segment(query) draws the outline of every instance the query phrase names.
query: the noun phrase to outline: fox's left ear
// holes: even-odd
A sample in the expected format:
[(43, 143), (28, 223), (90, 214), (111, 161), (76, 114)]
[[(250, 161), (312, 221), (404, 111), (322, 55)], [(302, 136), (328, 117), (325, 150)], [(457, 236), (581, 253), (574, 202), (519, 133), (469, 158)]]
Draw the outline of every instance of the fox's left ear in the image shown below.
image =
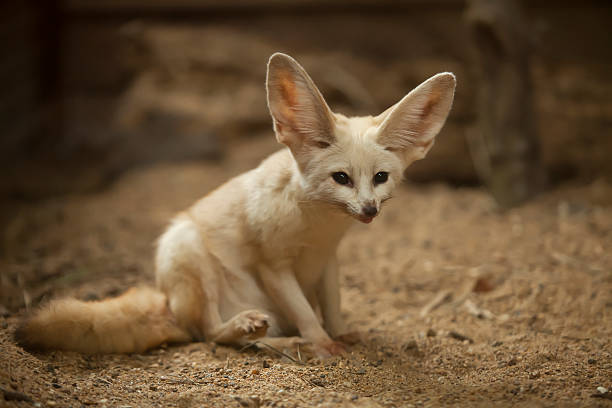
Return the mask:
[(444, 124), (453, 102), (456, 81), (453, 73), (441, 73), (432, 77), (421, 84), (397, 103), (379, 116), (382, 122), (379, 126), (377, 142), (388, 150), (399, 152), (408, 164), (413, 161), (423, 159), (434, 143), (434, 139)]
[(309, 146), (324, 148), (334, 142), (333, 127), (333, 115), (318, 89), (304, 69), (290, 56), (280, 53), (275, 53), (269, 58), (267, 76), (267, 96), (269, 109), (274, 122), (274, 129), (278, 141), (288, 146), (295, 155), (299, 155), (303, 148)]

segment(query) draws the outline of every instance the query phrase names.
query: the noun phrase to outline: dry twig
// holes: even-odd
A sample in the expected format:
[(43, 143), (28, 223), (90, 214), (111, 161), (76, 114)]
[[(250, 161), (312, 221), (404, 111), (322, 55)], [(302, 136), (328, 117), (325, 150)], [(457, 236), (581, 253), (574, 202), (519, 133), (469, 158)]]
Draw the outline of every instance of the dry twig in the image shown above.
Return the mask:
[[(297, 364), (305, 364), (301, 361), (301, 357), (297, 360), (288, 354), (266, 343), (260, 341), (257, 341), (249, 343), (243, 347), (240, 351), (243, 351), (251, 347), (257, 347), (258, 344), (262, 345), (281, 356), (287, 358), (291, 361)], [(298, 350), (298, 357), (299, 355), (299, 348)]]

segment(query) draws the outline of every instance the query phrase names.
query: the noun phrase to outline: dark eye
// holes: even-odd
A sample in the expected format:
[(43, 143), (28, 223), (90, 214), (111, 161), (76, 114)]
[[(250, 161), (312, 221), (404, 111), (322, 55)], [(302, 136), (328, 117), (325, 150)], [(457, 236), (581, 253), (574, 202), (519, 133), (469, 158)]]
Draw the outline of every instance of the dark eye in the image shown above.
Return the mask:
[(388, 173), (386, 172), (380, 172), (376, 173), (373, 180), (374, 182), (374, 184), (380, 184), (385, 183), (388, 179)]
[(343, 185), (347, 185), (351, 183), (350, 177), (344, 172), (336, 172), (332, 174), (332, 178), (339, 184)]

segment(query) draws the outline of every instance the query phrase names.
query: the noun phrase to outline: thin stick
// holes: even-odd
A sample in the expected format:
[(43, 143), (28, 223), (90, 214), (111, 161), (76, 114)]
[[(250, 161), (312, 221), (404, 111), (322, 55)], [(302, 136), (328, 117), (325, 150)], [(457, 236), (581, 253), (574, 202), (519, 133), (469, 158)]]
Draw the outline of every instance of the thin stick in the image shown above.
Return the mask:
[(160, 378), (163, 382), (164, 381), (168, 382), (172, 384), (180, 384), (201, 385), (207, 385), (208, 383), (206, 382), (194, 381), (188, 377), (184, 376), (180, 377), (173, 376), (171, 377), (167, 376), (163, 376)]
[(423, 307), (420, 313), (420, 317), (424, 317), (432, 311), (437, 308), (441, 305), (451, 300), (453, 295), (450, 290), (443, 290), (438, 292), (434, 298), (427, 304)]
[(301, 360), (299, 361), (294, 358), (291, 356), (266, 343), (260, 341), (257, 341), (250, 343), (243, 347), (240, 351), (250, 347), (255, 346), (258, 344), (265, 346), (271, 350), (282, 356), (287, 358), (291, 361), (297, 364), (304, 364)]

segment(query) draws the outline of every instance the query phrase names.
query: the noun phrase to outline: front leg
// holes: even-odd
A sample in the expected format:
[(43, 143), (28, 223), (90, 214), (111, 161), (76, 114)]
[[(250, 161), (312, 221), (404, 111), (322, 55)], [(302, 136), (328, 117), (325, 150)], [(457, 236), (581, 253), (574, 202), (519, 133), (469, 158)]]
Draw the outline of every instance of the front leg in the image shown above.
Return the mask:
[(316, 314), (305, 296), (300, 286), (292, 269), (286, 265), (272, 268), (263, 265), (260, 269), (260, 276), (263, 284), (268, 295), (284, 314), (287, 319), (297, 327), (302, 337), (313, 344), (315, 350), (320, 356), (325, 357), (342, 353), (344, 349), (343, 345), (332, 340), (320, 324)]
[(346, 333), (346, 328), (341, 315), (340, 306), (340, 293), (338, 267), (337, 261), (334, 255), (327, 265), (317, 288), (317, 295), (323, 318), (325, 328), (330, 335), (335, 338)]

